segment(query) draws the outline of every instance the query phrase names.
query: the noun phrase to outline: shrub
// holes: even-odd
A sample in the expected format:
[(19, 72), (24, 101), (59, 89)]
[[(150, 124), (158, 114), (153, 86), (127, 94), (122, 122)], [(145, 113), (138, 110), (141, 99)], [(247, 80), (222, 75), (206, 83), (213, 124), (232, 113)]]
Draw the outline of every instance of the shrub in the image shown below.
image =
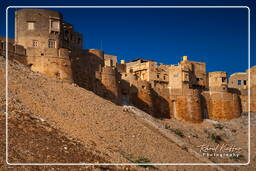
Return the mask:
[[(141, 157), (137, 158), (132, 155), (128, 154), (127, 154), (123, 151), (119, 150), (120, 154), (123, 156), (129, 161), (133, 163), (148, 163), (152, 162), (147, 158), (145, 157)], [(142, 165), (138, 164), (138, 166), (146, 168), (150, 168), (157, 169), (155, 166), (151, 165)]]
[(174, 129), (173, 132), (177, 135), (183, 138), (184, 136), (183, 132), (182, 131), (178, 129)]
[(220, 135), (215, 135), (217, 134), (213, 133), (210, 135), (210, 139), (216, 143), (218, 143), (219, 144), (222, 140), (223, 142), (223, 140)]
[(233, 156), (229, 158), (235, 160), (240, 160), (244, 159), (244, 156), (241, 154), (237, 155), (239, 156)]

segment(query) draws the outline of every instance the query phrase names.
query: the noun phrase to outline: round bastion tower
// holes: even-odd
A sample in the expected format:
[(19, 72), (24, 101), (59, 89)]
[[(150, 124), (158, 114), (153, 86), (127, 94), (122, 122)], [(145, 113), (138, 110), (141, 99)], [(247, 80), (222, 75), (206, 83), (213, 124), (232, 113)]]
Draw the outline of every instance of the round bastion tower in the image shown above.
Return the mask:
[(15, 12), (15, 40), (16, 44), (24, 46), (26, 49), (27, 59), (27, 63), (31, 70), (40, 72), (54, 78), (73, 82), (72, 76), (71, 65), (69, 57), (70, 49), (63, 46), (68, 43), (66, 43), (65, 34), (67, 28), (65, 28), (66, 24), (62, 19), (62, 15), (58, 12), (49, 10), (41, 9), (22, 9)]
[(240, 116), (241, 112), (238, 94), (234, 93), (228, 91), (227, 80), (227, 73), (225, 72), (220, 71), (216, 71), (214, 72), (210, 72), (208, 73), (209, 85), (209, 91), (206, 91), (202, 93), (206, 101), (208, 111), (208, 115), (209, 119), (216, 120), (224, 120), (236, 118)]

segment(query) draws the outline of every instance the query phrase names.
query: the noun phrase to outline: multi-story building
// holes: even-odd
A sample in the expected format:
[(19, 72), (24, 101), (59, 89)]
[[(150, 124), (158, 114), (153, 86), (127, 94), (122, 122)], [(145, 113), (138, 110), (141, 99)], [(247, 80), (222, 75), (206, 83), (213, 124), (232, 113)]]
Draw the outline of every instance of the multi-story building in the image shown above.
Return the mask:
[[(200, 122), (205, 118), (215, 119), (219, 120), (224, 119), (230, 119), (240, 116), (240, 104), (243, 111), (249, 111), (248, 106), (248, 73), (250, 73), (251, 111), (256, 111), (255, 95), (256, 83), (256, 65), (245, 73), (238, 73), (232, 74), (228, 83), (226, 72), (219, 71), (206, 73), (206, 63), (187, 60), (187, 56), (183, 56), (183, 60), (176, 65), (163, 65), (151, 60), (147, 60), (139, 58), (126, 63), (123, 59), (119, 64), (116, 56), (105, 54), (103, 50), (93, 49), (83, 49), (83, 36), (79, 33), (75, 32), (73, 26), (65, 21), (60, 13), (55, 11), (40, 9), (22, 9), (15, 12), (15, 40), (8, 39), (8, 47), (9, 57), (17, 59), (29, 67), (34, 71), (40, 72), (56, 79), (64, 80), (76, 83), (80, 86), (89, 90), (118, 104), (132, 104), (140, 108), (157, 117), (162, 117), (169, 118), (173, 116), (178, 119), (194, 122)], [(5, 54), (6, 50), (5, 45), (5, 38), (0, 38), (0, 53)]]

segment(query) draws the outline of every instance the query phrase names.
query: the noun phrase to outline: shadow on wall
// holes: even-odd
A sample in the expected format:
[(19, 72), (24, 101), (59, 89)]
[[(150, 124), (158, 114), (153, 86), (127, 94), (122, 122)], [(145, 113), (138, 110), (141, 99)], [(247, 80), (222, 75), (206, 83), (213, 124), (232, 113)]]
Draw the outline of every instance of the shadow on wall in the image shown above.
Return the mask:
[(70, 54), (71, 66), (74, 83), (75, 83), (79, 86), (88, 90), (96, 92), (95, 91), (96, 87), (97, 89), (96, 80), (96, 71), (100, 71), (100, 68), (103, 64), (103, 59), (102, 59), (98, 56), (92, 53), (86, 52), (81, 50), (74, 53), (73, 52)]
[(93, 92), (96, 94), (99, 96), (100, 96), (105, 99), (108, 100), (117, 105), (122, 105), (121, 102), (121, 98), (119, 94), (117, 95), (115, 94), (111, 91), (104, 85), (102, 84), (100, 80), (97, 79), (96, 82), (97, 80), (96, 86), (97, 84), (97, 87), (95, 91)]
[(164, 98), (155, 90), (148, 86), (143, 83), (137, 82), (137, 84), (135, 85), (131, 84), (128, 82), (124, 80), (121, 81), (121, 86), (122, 104), (126, 105), (129, 104), (133, 105), (138, 108), (144, 111), (157, 118), (170, 118), (170, 113), (169, 102)]
[(240, 112), (241, 114), (243, 111), (243, 103), (241, 98), (242, 97), (240, 96), (245, 94), (247, 97), (248, 91), (249, 90), (239, 90), (235, 88), (228, 88), (228, 92), (233, 94), (237, 94), (237, 98), (239, 106)]
[(104, 58), (92, 53), (85, 50), (81, 50), (81, 51), (72, 52), (70, 56), (72, 73), (74, 82), (75, 83), (80, 87), (81, 87), (93, 92), (98, 95), (118, 105), (120, 105), (120, 99), (118, 91), (115, 95), (112, 91), (110, 91), (106, 86), (102, 84), (101, 80), (101, 76), (102, 68), (104, 64)]
[(154, 111), (153, 112), (153, 116), (157, 118), (169, 118), (167, 119), (171, 118), (170, 112), (170, 108), (169, 101), (168, 101), (163, 97), (162, 96), (162, 95), (155, 90), (154, 89), (150, 89), (150, 92), (152, 96), (153, 100), (152, 103), (153, 101), (153, 107)]
[(207, 104), (207, 100), (205, 96), (200, 93), (200, 98), (201, 106), (202, 116), (203, 118), (201, 119), (209, 119), (208, 110)]

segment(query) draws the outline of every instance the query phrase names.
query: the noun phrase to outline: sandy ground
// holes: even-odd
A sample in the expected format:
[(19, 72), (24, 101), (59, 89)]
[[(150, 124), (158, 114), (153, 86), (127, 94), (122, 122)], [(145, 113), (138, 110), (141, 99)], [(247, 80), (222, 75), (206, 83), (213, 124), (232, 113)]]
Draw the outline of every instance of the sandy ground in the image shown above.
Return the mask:
[[(160, 135), (158, 131), (144, 124), (128, 112), (123, 112), (122, 106), (118, 106), (98, 96), (91, 92), (71, 84), (60, 81), (56, 81), (46, 77), (38, 73), (33, 72), (16, 62), (9, 61), (9, 119), (12, 124), (9, 129), (10, 140), (9, 145), (9, 161), (20, 162), (50, 161), (59, 162), (84, 162), (93, 161), (100, 162), (104, 161), (109, 162), (139, 162), (172, 163), (177, 162), (181, 163), (188, 162), (194, 163), (200, 161), (185, 150), (179, 147), (164, 136)], [(179, 128), (186, 128), (183, 133), (185, 136), (184, 141), (188, 141), (189, 129), (191, 129), (191, 134), (197, 134), (200, 138), (190, 139), (192, 145), (197, 145), (198, 142), (210, 142), (207, 138), (203, 138), (207, 133), (201, 137), (201, 131), (208, 130), (212, 123), (204, 123), (197, 126), (176, 122), (172, 119), (168, 121), (159, 121), (160, 123)], [(217, 170), (209, 166), (162, 166), (145, 168), (136, 166), (137, 167), (126, 167), (130, 170)], [(1, 113), (4, 113), (4, 89), (5, 85), (4, 68), (4, 59), (0, 57), (0, 64), (1, 108)], [(233, 138), (239, 140), (238, 145), (245, 149), (245, 133), (243, 128), (247, 125), (242, 123), (236, 127), (237, 136)], [(70, 170), (87, 169), (84, 167), (54, 167), (55, 169), (66, 170)], [(242, 169), (253, 170), (253, 165), (243, 167), (224, 167), (228, 170)], [(106, 169), (115, 170), (124, 170), (125, 168), (112, 167)], [(50, 167), (37, 167), (47, 171)], [(90, 169), (99, 169), (104, 170), (105, 168), (91, 167)], [(24, 169), (33, 170), (32, 167), (21, 167)], [(244, 155), (245, 159), (238, 159), (244, 162), (248, 156)], [(239, 118), (233, 125), (239, 124)], [(255, 156), (252, 156), (252, 160), (255, 164)], [(231, 138), (234, 134), (228, 135)], [(46, 158), (49, 152), (50, 157)], [(2, 116), (1, 124), (4, 118)]]

